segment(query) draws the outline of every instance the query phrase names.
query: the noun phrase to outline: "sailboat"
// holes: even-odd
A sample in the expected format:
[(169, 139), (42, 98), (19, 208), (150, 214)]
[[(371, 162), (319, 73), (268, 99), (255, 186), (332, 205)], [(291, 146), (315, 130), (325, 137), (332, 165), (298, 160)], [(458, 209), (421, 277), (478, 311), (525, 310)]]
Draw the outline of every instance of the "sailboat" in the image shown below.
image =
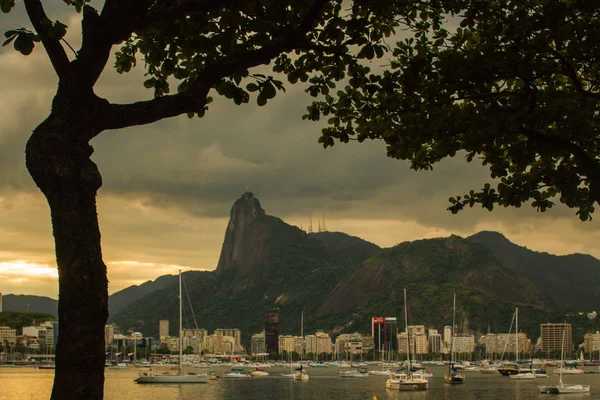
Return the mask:
[[(565, 394), (586, 393), (590, 393), (590, 385), (572, 384), (564, 384), (562, 380), (563, 371), (560, 368), (559, 373), (559, 384), (557, 385), (540, 386), (538, 387), (541, 393), (546, 394)], [(564, 362), (564, 345), (566, 326), (563, 326), (562, 338), (561, 345), (561, 367)]]
[(391, 374), (389, 379), (386, 382), (386, 389), (394, 389), (402, 391), (416, 391), (427, 390), (429, 387), (429, 382), (420, 372), (412, 372), (411, 358), (410, 353), (410, 336), (408, 331), (407, 310), (406, 289), (404, 289), (405, 320), (405, 333), (406, 331), (408, 342), (407, 356), (408, 366), (406, 372), (395, 373)]
[(179, 350), (179, 364), (177, 369), (177, 373), (172, 373), (156, 374), (151, 371), (141, 372), (139, 376), (134, 381), (141, 384), (149, 384), (164, 383), (169, 384), (192, 383), (207, 383), (209, 379), (208, 374), (183, 373), (183, 339), (182, 316), (182, 280), (181, 269), (179, 272), (179, 340), (178, 344)]
[(518, 308), (516, 308), (515, 313), (515, 331), (516, 335), (515, 340), (515, 345), (516, 359), (517, 367), (520, 371), (516, 374), (511, 374), (509, 379), (515, 380), (534, 379), (536, 378), (535, 371), (532, 367), (530, 371), (523, 371), (519, 369), (519, 353), (520, 353), (519, 345), (518, 318)]
[(456, 296), (454, 293), (453, 308), (453, 321), (452, 330), (451, 351), (450, 349), (451, 357), (451, 361), (449, 365), (449, 369), (448, 374), (444, 376), (444, 382), (451, 384), (460, 384), (464, 383), (465, 376), (463, 370), (459, 369), (454, 366), (454, 351), (455, 329), (455, 316), (456, 300)]

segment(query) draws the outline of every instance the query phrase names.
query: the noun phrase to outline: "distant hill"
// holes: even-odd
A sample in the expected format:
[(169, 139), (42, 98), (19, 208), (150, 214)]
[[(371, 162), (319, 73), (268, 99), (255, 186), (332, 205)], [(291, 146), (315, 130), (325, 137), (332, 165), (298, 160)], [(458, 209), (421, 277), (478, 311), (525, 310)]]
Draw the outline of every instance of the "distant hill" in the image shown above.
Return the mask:
[(0, 326), (7, 326), (13, 329), (17, 330), (17, 335), (22, 335), (22, 328), (25, 326), (31, 326), (38, 323), (47, 321), (56, 320), (54, 316), (44, 313), (34, 312), (22, 312), (8, 311), (4, 311), (0, 313)]
[(537, 286), (544, 297), (554, 308), (565, 309), (575, 311), (592, 311), (598, 309), (600, 297), (600, 260), (589, 255), (577, 254), (559, 256), (546, 253), (533, 251), (513, 243), (501, 234), (496, 232), (484, 231), (469, 237), (468, 239), (481, 244), (488, 248), (503, 264), (517, 274), (527, 279)]
[(3, 311), (26, 312), (27, 310), (31, 312), (37, 312), (52, 315), (55, 319), (58, 315), (58, 301), (48, 297), (29, 295), (20, 295), (8, 294), (2, 296), (2, 307)]
[(140, 285), (136, 285), (128, 287), (109, 296), (108, 304), (109, 308), (109, 315), (114, 315), (131, 304), (142, 298), (146, 295), (154, 291), (169, 287), (177, 283), (178, 279), (177, 276), (170, 275), (166, 275), (160, 277), (153, 281), (148, 281)]
[[(403, 287), (408, 289), (409, 323), (441, 328), (451, 323), (452, 294), (457, 294), (457, 324), (459, 331), (504, 332), (508, 330), (515, 307), (520, 309), (519, 327), (534, 339), (539, 335), (539, 323), (563, 320), (568, 309), (586, 311), (600, 300), (600, 261), (588, 256), (576, 255), (560, 257), (531, 251), (510, 242), (499, 233), (483, 232), (466, 239), (456, 236), (403, 243), (385, 250), (362, 239), (338, 232), (307, 233), (265, 212), (252, 193), (245, 193), (232, 207), (217, 270), (210, 272), (188, 272), (184, 274), (186, 310), (184, 314), (185, 325), (192, 327), (192, 315), (187, 305), (189, 296), (199, 327), (212, 331), (216, 328), (240, 328), (245, 339), (263, 329), (263, 314), (266, 307), (280, 307), (280, 334), (299, 334), (300, 314), (304, 311), (305, 333), (324, 328), (332, 332), (369, 331), (372, 316), (403, 316)], [(177, 327), (177, 286), (175, 276), (143, 284), (143, 290), (128, 287), (130, 304), (111, 316), (111, 320), (125, 329), (131, 328), (156, 336), (160, 319), (167, 319)], [(585, 329), (594, 329), (598, 321), (591, 321)], [(130, 302), (137, 295), (139, 300)]]

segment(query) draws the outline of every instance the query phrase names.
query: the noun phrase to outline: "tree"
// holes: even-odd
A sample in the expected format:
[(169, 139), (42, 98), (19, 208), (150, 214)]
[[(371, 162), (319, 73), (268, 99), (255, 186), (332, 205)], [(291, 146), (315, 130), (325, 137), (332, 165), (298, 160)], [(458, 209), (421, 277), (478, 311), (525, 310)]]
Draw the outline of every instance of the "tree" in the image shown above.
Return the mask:
[[(368, 64), (373, 58), (381, 58), (388, 49), (384, 42), (400, 22), (398, 14), (414, 20), (420, 7), (425, 8), (426, 1), (412, 5), (400, 0), (377, 1), (307, 0), (105, 0), (100, 12), (88, 4), (89, 0), (63, 0), (66, 5), (74, 7), (81, 17), (82, 33), (81, 47), (71, 55), (63, 46), (67, 25), (48, 19), (41, 0), (22, 0), (34, 30), (22, 28), (7, 31), (5, 45), (11, 44), (24, 55), (30, 54), (38, 42), (43, 45), (59, 80), (49, 116), (34, 130), (26, 146), (26, 165), (31, 176), (49, 202), (59, 276), (59, 316), (60, 332), (56, 353), (56, 368), (52, 399), (101, 399), (103, 395), (104, 369), (104, 325), (108, 316), (106, 267), (102, 258), (95, 196), (102, 183), (100, 172), (90, 158), (93, 150), (88, 141), (105, 131), (146, 124), (183, 114), (203, 117), (214, 94), (229, 98), (237, 104), (248, 103), (253, 92), (260, 107), (285, 89), (278, 77), (285, 76), (290, 84), (307, 82), (310, 95), (328, 94), (341, 79), (363, 79), (370, 71)], [(154, 91), (154, 98), (129, 104), (115, 104), (96, 95), (94, 88), (117, 44), (115, 67), (119, 73), (129, 72), (143, 58), (148, 78), (143, 84)], [(8, 14), (15, 5), (15, 0), (0, 0), (0, 9)], [(178, 82), (177, 93), (171, 94), (171, 84)]]
[(416, 34), (397, 43), (390, 70), (370, 77), (369, 82), (351, 79), (343, 92), (336, 99), (328, 95), (312, 106), (307, 118), (318, 119), (320, 115), (329, 115), (331, 126), (324, 129), (320, 140), (326, 148), (338, 141), (377, 139), (386, 142), (388, 157), (410, 161), (412, 169), (430, 170), (437, 161), (462, 151), (469, 162), (477, 158), (490, 167), (491, 177), (497, 179), (495, 188), (488, 184), (463, 196), (451, 197), (449, 210), (456, 214), (465, 207), (478, 204), (491, 211), (495, 205), (519, 207), (527, 201), (542, 212), (553, 206), (555, 199), (574, 209), (581, 220), (590, 220), (595, 204), (600, 202), (600, 118), (600, 11), (596, 5), (586, 0), (511, 1), (495, 0), (440, 1), (443, 12), (454, 17), (445, 24), (418, 21), (414, 26)]

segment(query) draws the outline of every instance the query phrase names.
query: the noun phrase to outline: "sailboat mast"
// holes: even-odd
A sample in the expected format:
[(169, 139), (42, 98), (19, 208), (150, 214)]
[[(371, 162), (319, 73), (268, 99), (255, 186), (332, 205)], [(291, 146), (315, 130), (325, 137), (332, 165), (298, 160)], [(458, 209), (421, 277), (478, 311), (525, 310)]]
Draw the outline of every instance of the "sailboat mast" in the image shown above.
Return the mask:
[(183, 360), (182, 356), (183, 352), (182, 346), (183, 348), (182, 315), (182, 279), (181, 270), (179, 270), (179, 347), (179, 373), (181, 374), (183, 370)]
[(515, 336), (516, 334), (515, 343), (516, 358), (517, 370), (519, 367), (519, 357), (518, 338), (518, 308), (517, 306), (515, 313)]
[(456, 300), (456, 296), (454, 293), (453, 300), (453, 318), (452, 329), (451, 348), (451, 361), (449, 369), (449, 372), (453, 366), (454, 358), (453, 348), (455, 333), (455, 316)]
[(404, 288), (404, 296), (405, 316), (405, 331), (407, 335), (407, 344), (408, 366), (407, 375), (409, 375), (410, 377), (412, 367), (411, 365), (410, 344), (410, 337), (408, 329), (407, 314), (407, 303), (406, 288)]
[(562, 375), (565, 364), (564, 363), (564, 340), (566, 328), (566, 321), (564, 321), (563, 328), (561, 344), (561, 361), (559, 373), (559, 385), (562, 386), (563, 384), (562, 379)]

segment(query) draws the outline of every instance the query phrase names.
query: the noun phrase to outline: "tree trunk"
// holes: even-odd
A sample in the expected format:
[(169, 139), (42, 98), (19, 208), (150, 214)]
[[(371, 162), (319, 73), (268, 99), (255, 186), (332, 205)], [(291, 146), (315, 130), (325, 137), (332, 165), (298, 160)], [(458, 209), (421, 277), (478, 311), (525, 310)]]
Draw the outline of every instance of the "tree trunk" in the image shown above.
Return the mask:
[(59, 332), (56, 350), (56, 366), (51, 400), (75, 399), (98, 400), (103, 398), (105, 351), (104, 340), (104, 328), (108, 315), (107, 299), (108, 300), (106, 267), (102, 259), (100, 241), (100, 234), (96, 209), (96, 194), (102, 183), (100, 173), (90, 158), (93, 151), (88, 142), (95, 135), (85, 123), (77, 123), (73, 121), (81, 110), (72, 109), (70, 115), (63, 117), (52, 114), (39, 126), (35, 129), (27, 144), (26, 151), (26, 165), (32, 177), (47, 199), (50, 207), (59, 278)]

